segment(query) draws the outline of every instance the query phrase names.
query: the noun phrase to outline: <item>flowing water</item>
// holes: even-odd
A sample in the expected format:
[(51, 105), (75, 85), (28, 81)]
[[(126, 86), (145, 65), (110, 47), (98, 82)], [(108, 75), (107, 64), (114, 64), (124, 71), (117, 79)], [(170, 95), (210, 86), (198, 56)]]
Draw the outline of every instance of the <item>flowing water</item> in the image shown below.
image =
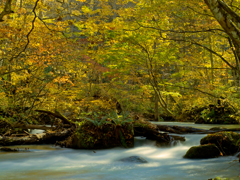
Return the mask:
[[(0, 152), (0, 180), (6, 180), (10, 179), (17, 180), (43, 180), (47, 179), (52, 180), (124, 180), (133, 180), (137, 179), (144, 180), (186, 180), (195, 180), (193, 179), (205, 180), (219, 176), (235, 179), (240, 179), (240, 164), (236, 156), (229, 156), (210, 159), (192, 160), (182, 158), (189, 148), (194, 145), (198, 145), (201, 138), (206, 135), (200, 134), (186, 134), (186, 142), (179, 143), (173, 147), (156, 147), (154, 142), (141, 137), (135, 138), (135, 147), (130, 149), (119, 148), (115, 148), (104, 150), (79, 150), (60, 148), (49, 145), (41, 145), (15, 146), (21, 149), (29, 148), (31, 152), (24, 152), (12, 153)], [(139, 156), (148, 161), (148, 163), (140, 164), (118, 161), (121, 159), (130, 156)], [(168, 123), (164, 122), (161, 124), (190, 126), (198, 128), (203, 128), (208, 129), (214, 126), (208, 125), (195, 125), (191, 123)]]

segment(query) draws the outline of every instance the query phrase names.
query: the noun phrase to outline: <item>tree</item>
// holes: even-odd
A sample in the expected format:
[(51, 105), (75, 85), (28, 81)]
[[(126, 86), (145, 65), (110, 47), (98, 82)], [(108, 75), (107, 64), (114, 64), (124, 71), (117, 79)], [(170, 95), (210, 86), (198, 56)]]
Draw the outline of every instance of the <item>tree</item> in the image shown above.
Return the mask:
[[(230, 38), (232, 42), (234, 47), (232, 47), (236, 60), (236, 65), (237, 63), (236, 69), (238, 73), (238, 77), (240, 73), (239, 65), (240, 55), (240, 16), (223, 0), (204, 0), (207, 5), (211, 11), (213, 15), (218, 22)], [(236, 8), (239, 12), (239, 8), (235, 6), (234, 8)], [(239, 1), (235, 1), (238, 2), (239, 4)]]

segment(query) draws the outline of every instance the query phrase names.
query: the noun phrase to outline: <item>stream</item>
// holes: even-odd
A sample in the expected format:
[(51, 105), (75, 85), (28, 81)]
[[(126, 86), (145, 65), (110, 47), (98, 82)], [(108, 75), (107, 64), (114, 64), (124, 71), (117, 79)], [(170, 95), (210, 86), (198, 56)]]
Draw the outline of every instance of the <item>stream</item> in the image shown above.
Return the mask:
[[(23, 149), (28, 148), (30, 152), (0, 152), (0, 180), (6, 180), (12, 179), (15, 180), (66, 180), (136, 180), (174, 180), (178, 179), (185, 180), (205, 180), (219, 176), (236, 180), (240, 179), (240, 164), (236, 156), (229, 156), (210, 159), (184, 159), (183, 156), (190, 147), (195, 145), (199, 145), (200, 139), (206, 134), (185, 134), (186, 140), (172, 147), (156, 147), (154, 141), (148, 140), (142, 137), (135, 137), (135, 147), (127, 149), (123, 148), (115, 148), (104, 150), (80, 150), (61, 148), (50, 145), (29, 145), (15, 146), (15, 148)], [(196, 125), (192, 123), (166, 122), (158, 122), (159, 124), (170, 125), (189, 126), (197, 128), (208, 129), (212, 127), (240, 128), (240, 125)], [(129, 162), (123, 162), (118, 160), (130, 156), (140, 156), (149, 162), (140, 164)]]

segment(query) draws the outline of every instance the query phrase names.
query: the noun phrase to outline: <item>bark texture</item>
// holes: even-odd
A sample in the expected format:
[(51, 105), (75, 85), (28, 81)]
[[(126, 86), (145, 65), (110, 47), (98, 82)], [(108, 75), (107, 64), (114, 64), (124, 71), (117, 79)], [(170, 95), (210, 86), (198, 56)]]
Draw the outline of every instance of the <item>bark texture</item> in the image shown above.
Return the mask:
[(216, 20), (217, 20), (227, 34), (228, 34), (232, 41), (234, 45), (236, 53), (238, 57), (239, 60), (240, 56), (240, 16), (229, 7), (225, 1), (221, 0), (204, 0), (208, 7), (211, 11)]

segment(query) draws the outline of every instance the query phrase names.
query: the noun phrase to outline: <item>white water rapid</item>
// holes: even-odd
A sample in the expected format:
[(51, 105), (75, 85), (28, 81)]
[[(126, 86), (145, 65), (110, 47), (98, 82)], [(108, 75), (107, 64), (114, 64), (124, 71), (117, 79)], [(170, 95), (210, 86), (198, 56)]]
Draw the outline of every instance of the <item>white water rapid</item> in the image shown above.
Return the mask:
[[(236, 180), (240, 179), (240, 164), (235, 156), (229, 156), (210, 159), (192, 160), (183, 158), (184, 155), (189, 148), (194, 145), (199, 145), (200, 139), (207, 135), (191, 134), (186, 135), (182, 135), (186, 137), (186, 142), (180, 143), (173, 147), (156, 147), (154, 141), (147, 140), (138, 136), (135, 140), (135, 147), (130, 149), (118, 148), (103, 150), (79, 150), (60, 148), (49, 145), (41, 145), (15, 146), (21, 149), (29, 148), (31, 152), (17, 152), (19, 153), (0, 152), (0, 180), (7, 180), (11, 179), (16, 180), (137, 180), (205, 180), (219, 176)], [(119, 161), (122, 158), (128, 157), (130, 156), (139, 156), (148, 161), (148, 163), (138, 164)], [(195, 127), (193, 124), (179, 123), (168, 123), (165, 122), (161, 124), (190, 126)], [(209, 125), (198, 126), (197, 128), (210, 128)]]

